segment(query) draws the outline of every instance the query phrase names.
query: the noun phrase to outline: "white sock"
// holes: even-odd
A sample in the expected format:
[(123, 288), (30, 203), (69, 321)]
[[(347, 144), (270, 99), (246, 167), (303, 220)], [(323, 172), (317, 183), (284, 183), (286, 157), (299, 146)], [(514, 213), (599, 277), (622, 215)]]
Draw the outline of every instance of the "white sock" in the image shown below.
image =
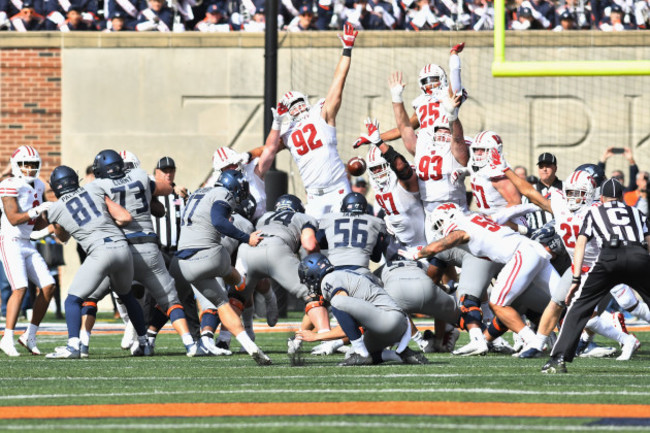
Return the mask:
[(40, 326), (29, 323), (31, 324), (28, 325), (27, 332), (28, 338), (33, 337), (35, 337), (37, 332)]
[(588, 321), (589, 329), (598, 334), (605, 337), (616, 341), (622, 345), (627, 335), (610, 324), (607, 323), (600, 318), (600, 316), (596, 316)]
[(186, 346), (194, 344), (194, 341), (192, 335), (188, 332), (186, 333), (185, 333), (181, 336), (183, 344)]
[(468, 331), (470, 338), (470, 340), (485, 340), (485, 338), (483, 334), (483, 331), (478, 327), (474, 327), (476, 328), (472, 328)]
[(117, 300), (120, 298), (116, 298), (116, 306), (117, 310), (120, 315), (121, 318), (125, 324), (129, 324), (130, 320), (126, 307), (122, 302)]
[(531, 346), (535, 347), (536, 342), (537, 340), (536, 335), (529, 326), (525, 326), (521, 331), (517, 333), (524, 341), (525, 344)]
[(355, 340), (350, 340), (351, 344), (354, 351), (364, 357), (368, 357), (370, 356), (368, 351), (363, 340), (363, 334), (361, 337)]
[(68, 339), (68, 345), (73, 348), (77, 350), (79, 350), (80, 346), (80, 339), (77, 337), (73, 337)]
[(230, 343), (232, 336), (232, 334), (226, 329), (222, 328), (220, 331), (218, 338), (218, 341), (222, 341), (228, 343)]
[(249, 355), (251, 355), (258, 350), (258, 346), (252, 341), (246, 332), (247, 331), (241, 331), (236, 337), (236, 338), (241, 345), (246, 351)]
[(413, 335), (412, 334), (411, 339), (415, 342), (419, 344), (422, 342), (423, 342), (423, 337), (420, 331), (418, 331)]
[(12, 339), (13, 341), (14, 335), (14, 330), (12, 329), (5, 329), (4, 333), (4, 337), (2, 338)]
[(81, 344), (86, 345), (84, 346), (89, 346), (89, 342), (91, 334), (91, 333), (85, 330), (81, 330), (80, 333), (80, 340)]
[(532, 346), (541, 351), (542, 351), (545, 344), (548, 339), (548, 335), (544, 335), (538, 332), (537, 332), (535, 336), (536, 337), (536, 341), (534, 345)]
[(384, 349), (383, 351), (382, 349), (381, 357), (384, 362), (394, 361), (402, 363), (403, 362), (401, 358), (399, 356), (396, 351), (388, 349)]
[(650, 322), (650, 310), (649, 305), (642, 301), (640, 301), (636, 307), (631, 311), (630, 312), (632, 315), (638, 318), (645, 320), (646, 322)]
[(332, 329), (328, 328), (324, 328), (319, 330), (318, 329), (317, 333), (323, 333), (328, 332)]

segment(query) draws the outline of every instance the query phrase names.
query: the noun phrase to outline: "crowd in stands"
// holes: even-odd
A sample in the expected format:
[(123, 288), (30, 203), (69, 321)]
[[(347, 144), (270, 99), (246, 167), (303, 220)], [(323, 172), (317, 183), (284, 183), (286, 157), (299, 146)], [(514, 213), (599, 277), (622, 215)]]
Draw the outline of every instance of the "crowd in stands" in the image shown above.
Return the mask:
[[(140, 31), (181, 32), (185, 31), (222, 32), (238, 31), (261, 32), (265, 30), (265, 0), (0, 0), (0, 30), (19, 31)], [(312, 30), (339, 30), (348, 21), (357, 29), (372, 30), (408, 30), (413, 31), (436, 30), (492, 30), (494, 26), (494, 6), (492, 0), (280, 0), (278, 12), (278, 29), (294, 32)], [(650, 0), (506, 0), (506, 26), (513, 30), (544, 29), (556, 31), (586, 29), (599, 29), (603, 31), (617, 31), (649, 28), (650, 22)]]

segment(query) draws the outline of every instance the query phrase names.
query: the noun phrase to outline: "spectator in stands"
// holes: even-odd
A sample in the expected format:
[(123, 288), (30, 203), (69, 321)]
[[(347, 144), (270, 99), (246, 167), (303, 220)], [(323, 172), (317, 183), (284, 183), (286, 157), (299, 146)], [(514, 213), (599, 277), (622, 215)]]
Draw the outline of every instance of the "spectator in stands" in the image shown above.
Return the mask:
[(355, 29), (374, 30), (385, 30), (387, 27), (384, 22), (381, 15), (383, 14), (384, 9), (380, 7), (377, 8), (381, 9), (380, 13), (375, 12), (375, 7), (366, 0), (355, 0), (354, 4), (354, 8), (348, 10), (346, 22), (350, 23)]
[(44, 26), (45, 17), (44, 16), (36, 12), (34, 4), (32, 0), (24, 0), (22, 6), (22, 10), (10, 18), (12, 30), (20, 32), (42, 30)]
[(304, 5), (299, 8), (299, 15), (292, 20), (287, 27), (286, 30), (292, 32), (298, 32), (302, 31), (315, 30), (314, 19), (314, 15), (310, 6)]
[(646, 29), (650, 28), (650, 0), (638, 0), (634, 5), (634, 16), (636, 24), (639, 29)]
[(116, 10), (110, 18), (106, 23), (106, 27), (105, 32), (118, 32), (127, 30), (125, 20), (125, 14)]
[[(99, 19), (97, 15), (97, 4), (96, 0), (79, 0), (65, 1), (49, 0), (45, 2), (46, 6), (46, 30), (72, 31), (85, 30), (94, 30), (98, 29)], [(72, 10), (76, 10), (80, 17), (73, 15), (71, 18), (68, 13)], [(79, 24), (80, 20), (88, 25)], [(77, 23), (70, 26), (69, 22)]]
[[(603, 31), (619, 31), (630, 30), (634, 29), (634, 25), (630, 22), (624, 22), (624, 12), (621, 6), (617, 4), (613, 4), (609, 9), (609, 16), (601, 19), (599, 24), (599, 28)], [(628, 20), (629, 21), (629, 16), (627, 16)]]
[(265, 32), (265, 9), (262, 7), (258, 7), (250, 18), (250, 19), (244, 21), (241, 28), (242, 31), (251, 32)]
[(514, 173), (519, 177), (523, 179), (526, 179), (528, 175), (527, 170), (524, 166), (519, 165), (515, 167), (514, 168)]
[(211, 4), (207, 9), (205, 18), (195, 25), (195, 30), (202, 32), (229, 32), (233, 30), (233, 27), (227, 18), (224, 10), (223, 10), (216, 4)]
[(648, 215), (647, 187), (649, 175), (648, 171), (640, 171), (636, 177), (636, 189), (624, 193), (624, 197), (623, 198), (626, 204), (630, 206), (639, 208), (640, 211)]
[(147, 0), (148, 7), (138, 13), (138, 20), (135, 28), (138, 31), (148, 31), (171, 32), (173, 25), (173, 12), (166, 4), (163, 0)]
[[(611, 146), (606, 148), (598, 163), (604, 173), (606, 168), (606, 163), (612, 155), (622, 153), (626, 159), (629, 165), (629, 177), (630, 181), (629, 185), (625, 187), (625, 192), (634, 190), (637, 188), (636, 179), (639, 169), (633, 157), (632, 150), (628, 147), (624, 147), (621, 153), (620, 148), (616, 148)], [(616, 170), (612, 172), (611, 177), (616, 178), (621, 184), (625, 186), (625, 177), (622, 171)]]
[(476, 0), (474, 10), (473, 8), (471, 19), (471, 28), (476, 31), (485, 30), (493, 30), (494, 26), (494, 12), (493, 1), (489, 0)]
[(557, 25), (554, 29), (554, 31), (560, 31), (575, 30), (578, 28), (576, 23), (576, 19), (573, 13), (565, 9), (559, 17), (560, 24)]
[(587, 0), (565, 0), (564, 4), (559, 7), (556, 11), (556, 19), (555, 24), (556, 28), (561, 25), (561, 17), (564, 13), (566, 11), (570, 12), (573, 16), (576, 27), (580, 29), (589, 29), (591, 26), (591, 7)]
[[(121, 13), (124, 19), (124, 24), (125, 30), (135, 30), (135, 27), (138, 22), (138, 15), (140, 10), (146, 9), (147, 5), (145, 0), (108, 0), (108, 16), (113, 17), (117, 12)], [(107, 29), (113, 24), (107, 24)]]
[(433, 12), (427, 0), (415, 0), (411, 5), (406, 20), (407, 24), (406, 29), (409, 30), (419, 31), (426, 30), (437, 30), (441, 25), (440, 21)]
[[(46, 30), (67, 32), (74, 31), (92, 31), (97, 30), (94, 17), (92, 14), (83, 12), (77, 7), (70, 7), (66, 13), (66, 17), (63, 22), (57, 24), (48, 18), (46, 22)], [(89, 21), (84, 20), (84, 15)], [(61, 15), (58, 11), (57, 14)]]
[[(434, 14), (438, 17), (445, 29), (463, 30), (468, 28), (471, 23), (471, 13), (466, 2), (460, 3), (456, 1), (444, 0), (432, 0)], [(459, 4), (462, 5), (462, 10), (459, 10)]]

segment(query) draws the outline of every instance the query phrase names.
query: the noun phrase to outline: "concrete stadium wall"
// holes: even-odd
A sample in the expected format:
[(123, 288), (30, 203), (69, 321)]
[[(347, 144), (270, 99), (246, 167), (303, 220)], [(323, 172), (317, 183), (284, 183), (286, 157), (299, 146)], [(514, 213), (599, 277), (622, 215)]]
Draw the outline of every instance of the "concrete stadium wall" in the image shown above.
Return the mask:
[[(193, 189), (209, 174), (212, 152), (219, 146), (228, 145), (241, 152), (263, 144), (263, 110), (264, 38), (262, 34), (161, 34), (3, 33), (0, 39), (0, 158), (5, 161), (18, 144), (31, 143), (45, 156), (44, 179), (56, 164), (65, 163), (82, 172), (99, 150), (106, 148), (127, 149), (137, 154), (148, 171), (163, 154), (174, 157), (178, 166), (177, 182)], [(646, 151), (650, 133), (650, 76), (590, 78), (576, 77), (497, 79), (490, 76), (493, 37), (489, 32), (441, 33), (366, 32), (358, 39), (338, 121), (339, 147), (344, 160), (358, 153), (350, 145), (362, 130), (363, 120), (369, 115), (378, 117), (385, 127), (394, 125), (386, 78), (396, 68), (404, 71), (407, 83), (405, 102), (417, 96), (416, 74), (424, 63), (447, 64), (449, 46), (463, 40), (468, 44), (462, 55), (464, 84), (472, 96), (460, 112), (467, 136), (483, 129), (493, 129), (504, 137), (509, 162), (533, 169), (537, 154), (545, 150), (556, 153), (560, 162), (559, 175), (564, 178), (577, 163), (596, 160), (606, 145), (631, 146), (642, 169), (650, 166), (650, 153)], [(508, 60), (546, 60), (569, 59), (593, 60), (650, 59), (650, 34), (646, 32), (622, 32), (615, 35), (599, 32), (576, 32), (571, 34), (570, 47), (565, 46), (566, 36), (547, 32), (508, 33), (506, 55)], [(325, 95), (340, 54), (340, 43), (333, 32), (279, 35), (278, 95), (290, 89), (308, 91), (310, 96)], [(302, 184), (286, 151), (278, 156), (277, 167), (290, 173), (290, 191), (303, 197)], [(65, 258), (74, 270), (76, 257), (69, 247)], [(608, 170), (625, 167), (620, 157), (608, 164)]]

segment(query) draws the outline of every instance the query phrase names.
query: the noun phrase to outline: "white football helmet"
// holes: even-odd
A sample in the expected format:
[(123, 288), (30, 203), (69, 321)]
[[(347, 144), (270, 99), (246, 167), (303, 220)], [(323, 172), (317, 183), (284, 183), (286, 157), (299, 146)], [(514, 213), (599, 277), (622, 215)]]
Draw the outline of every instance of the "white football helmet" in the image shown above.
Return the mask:
[(126, 174), (131, 170), (135, 168), (140, 168), (141, 164), (139, 159), (132, 152), (125, 150), (118, 152), (124, 162), (124, 170)]
[(419, 74), (419, 79), (420, 87), (424, 94), (431, 95), (440, 90), (448, 88), (446, 73), (440, 66), (433, 64), (426, 64), (421, 70)]
[[(23, 179), (28, 182), (33, 182), (39, 175), (42, 163), (39, 153), (32, 146), (24, 145), (18, 148), (13, 154), (10, 160), (12, 172), (14, 177)], [(36, 168), (25, 167), (26, 163), (36, 164)], [(24, 174), (23, 170), (28, 170), (29, 175)]]
[(446, 226), (454, 220), (462, 213), (461, 209), (454, 203), (448, 202), (449, 203), (444, 203), (436, 207), (432, 213), (427, 218), (427, 224), (429, 224), (433, 232), (438, 235), (442, 235)]
[(570, 175), (563, 184), (563, 190), (568, 206), (571, 211), (576, 211), (585, 206), (589, 206), (594, 200), (596, 188), (597, 188), (596, 183), (592, 176), (587, 172), (582, 170), (577, 170)]
[(503, 147), (503, 143), (499, 135), (492, 131), (482, 131), (476, 135), (470, 147), (470, 165), (477, 168), (482, 168), (489, 162), (492, 149), (497, 149), (500, 154), (502, 154)]
[(388, 163), (383, 156), (379, 148), (372, 145), (366, 157), (367, 166), (369, 171), (371, 181), (375, 183), (381, 190), (392, 184), (396, 178), (395, 174)]
[(213, 157), (213, 168), (214, 172), (219, 174), (223, 171), (227, 169), (235, 169), (241, 171), (243, 170), (242, 162), (243, 164), (242, 155), (227, 146), (224, 146), (219, 148), (214, 152)]
[(285, 93), (283, 97), (280, 102), (282, 104), (287, 108), (290, 116), (294, 121), (300, 121), (308, 115), (310, 108), (308, 97), (302, 93), (297, 91), (292, 91)]

